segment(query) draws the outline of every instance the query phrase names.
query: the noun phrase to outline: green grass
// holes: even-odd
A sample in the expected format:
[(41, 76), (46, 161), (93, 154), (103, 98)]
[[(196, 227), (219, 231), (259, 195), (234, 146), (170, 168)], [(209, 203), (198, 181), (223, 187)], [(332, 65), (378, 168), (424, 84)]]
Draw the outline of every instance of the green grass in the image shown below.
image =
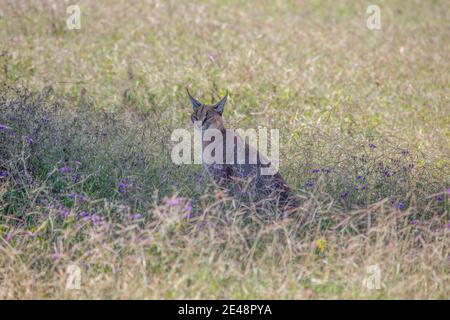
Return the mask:
[[(136, 1), (127, 6), (121, 1), (81, 1), (81, 30), (66, 29), (66, 9), (63, 1), (5, 1), (0, 6), (0, 123), (11, 128), (0, 132), (0, 171), (9, 173), (0, 182), (0, 298), (303, 298), (373, 298), (448, 298), (450, 151), (450, 91), (448, 7), (441, 1), (380, 1), (382, 30), (372, 31), (366, 28), (368, 2), (302, 1), (265, 1), (252, 4), (241, 1)], [(228, 128), (255, 128), (259, 126), (280, 129), (282, 175), (302, 201), (298, 216), (269, 223), (245, 215), (239, 203), (214, 189), (201, 175), (201, 166), (175, 166), (170, 160), (170, 134), (175, 127), (193, 130), (190, 118), (191, 107), (185, 91), (186, 85), (201, 101), (212, 102), (229, 90), (230, 96), (224, 115)], [(66, 290), (66, 267), (72, 263), (82, 267), (82, 290)], [(363, 286), (367, 266), (380, 265), (383, 288), (372, 291)], [(185, 219), (189, 204), (198, 217)], [(170, 205), (169, 198), (179, 197), (179, 205)], [(65, 166), (72, 168), (70, 173), (59, 172)], [(119, 183), (129, 184), (125, 193)], [(131, 218), (138, 211), (143, 219)], [(80, 218), (85, 210), (91, 218)]]

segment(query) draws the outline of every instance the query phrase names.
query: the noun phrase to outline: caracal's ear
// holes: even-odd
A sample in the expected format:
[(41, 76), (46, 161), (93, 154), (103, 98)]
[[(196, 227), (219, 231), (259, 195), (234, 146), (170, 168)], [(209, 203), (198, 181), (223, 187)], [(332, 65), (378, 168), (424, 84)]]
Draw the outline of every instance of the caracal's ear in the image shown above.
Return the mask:
[(192, 97), (192, 96), (189, 91), (187, 87), (186, 86), (186, 90), (190, 99), (191, 102), (194, 110), (195, 110), (201, 106), (202, 105), (199, 101)]
[(224, 109), (227, 99), (228, 95), (228, 91), (227, 91), (225, 96), (215, 105), (213, 106), (214, 110), (218, 112), (221, 116), (223, 113)]

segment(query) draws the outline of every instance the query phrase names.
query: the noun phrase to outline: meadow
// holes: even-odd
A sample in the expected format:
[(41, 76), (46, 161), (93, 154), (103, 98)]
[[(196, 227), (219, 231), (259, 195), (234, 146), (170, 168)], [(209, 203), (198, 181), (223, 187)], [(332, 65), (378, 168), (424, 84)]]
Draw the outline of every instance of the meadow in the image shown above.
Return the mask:
[[(265, 1), (249, 2), (234, 0), (194, 1), (79, 1), (81, 28), (73, 31), (66, 26), (68, 1), (44, 0), (0, 0), (0, 299), (448, 299), (450, 295), (450, 143), (450, 9), (445, 1), (376, 1), (381, 11), (381, 30), (371, 30), (366, 27), (368, 1)], [(178, 127), (192, 131), (191, 109), (185, 86), (204, 102), (214, 102), (228, 90), (230, 96), (223, 116), (229, 128), (269, 128), (280, 129), (280, 172), (302, 202), (296, 214), (267, 222), (250, 213), (255, 209), (214, 188), (199, 165), (174, 165), (171, 160), (171, 132)]]

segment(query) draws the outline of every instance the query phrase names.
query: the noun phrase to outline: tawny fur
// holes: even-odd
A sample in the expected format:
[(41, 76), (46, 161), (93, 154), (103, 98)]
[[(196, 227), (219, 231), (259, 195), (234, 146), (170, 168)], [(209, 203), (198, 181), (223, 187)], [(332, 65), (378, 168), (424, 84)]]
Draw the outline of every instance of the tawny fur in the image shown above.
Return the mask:
[[(227, 159), (227, 137), (234, 136), (241, 141), (234, 140), (233, 143), (234, 160), (232, 164), (224, 163), (216, 163), (208, 164), (204, 163), (205, 170), (217, 185), (229, 191), (235, 196), (241, 199), (250, 199), (255, 203), (270, 204), (274, 205), (283, 212), (289, 212), (294, 210), (298, 205), (298, 201), (279, 172), (272, 175), (261, 175), (261, 168), (267, 167), (271, 165), (264, 156), (256, 149), (251, 146), (232, 130), (231, 135), (230, 130), (225, 128), (222, 116), (227, 97), (227, 95), (218, 103), (214, 105), (205, 105), (194, 99), (188, 92), (190, 98), (194, 109), (191, 118), (193, 123), (201, 123), (201, 127), (196, 128), (204, 132), (209, 129), (215, 129), (221, 132), (223, 143), (223, 159)], [(245, 147), (245, 163), (241, 164), (237, 162), (238, 147)], [(253, 155), (257, 159), (256, 164), (248, 163)], [(212, 141), (203, 141), (203, 151)]]

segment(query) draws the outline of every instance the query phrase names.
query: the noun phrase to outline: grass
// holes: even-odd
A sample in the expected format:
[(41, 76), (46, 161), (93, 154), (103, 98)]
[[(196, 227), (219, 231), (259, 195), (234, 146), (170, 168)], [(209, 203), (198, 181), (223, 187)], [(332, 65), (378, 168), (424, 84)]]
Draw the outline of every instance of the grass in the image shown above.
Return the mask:
[[(366, 7), (372, 3), (321, 1), (269, 1), (252, 5), (239, 1), (137, 1), (131, 6), (118, 1), (81, 1), (81, 30), (67, 30), (64, 1), (4, 1), (0, 7), (0, 182), (0, 298), (13, 299), (61, 298), (124, 299), (130, 298), (343, 299), (447, 299), (449, 295), (449, 192), (450, 184), (449, 49), (448, 8), (439, 1), (380, 1), (382, 29), (376, 32), (366, 29)], [(175, 166), (170, 160), (170, 134), (174, 128), (192, 129), (185, 85), (202, 100), (210, 103), (229, 89), (230, 97), (224, 115), (228, 127), (254, 128), (260, 126), (280, 129), (281, 155), (280, 171), (302, 202), (297, 215), (267, 223), (244, 210), (237, 201), (214, 189), (202, 174), (201, 166)], [(81, 268), (80, 290), (67, 289), (68, 266)], [(379, 290), (372, 290), (363, 284), (374, 266), (380, 270), (381, 282)]]

